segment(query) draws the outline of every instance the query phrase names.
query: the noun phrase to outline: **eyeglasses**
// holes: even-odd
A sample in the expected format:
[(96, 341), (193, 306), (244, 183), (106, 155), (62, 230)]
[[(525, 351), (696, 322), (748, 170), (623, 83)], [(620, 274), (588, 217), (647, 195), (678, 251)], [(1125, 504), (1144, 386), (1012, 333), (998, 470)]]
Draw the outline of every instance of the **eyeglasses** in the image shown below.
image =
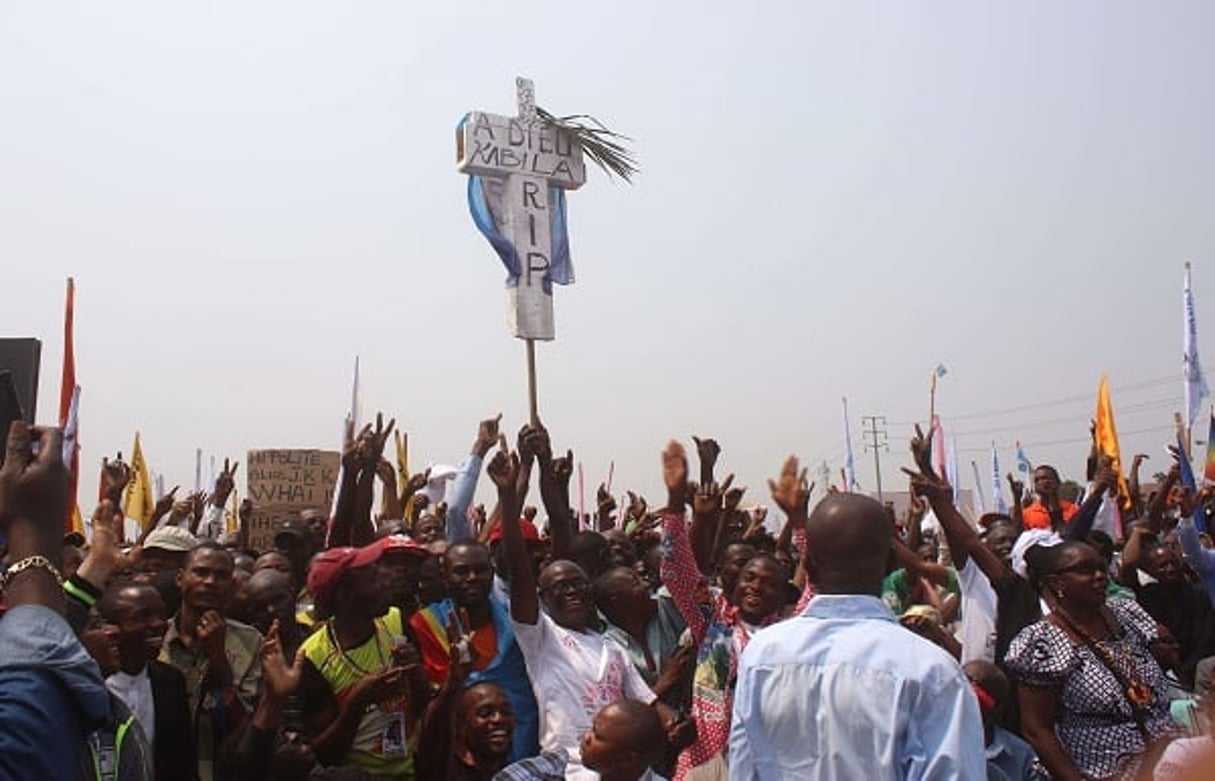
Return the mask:
[(1058, 570), (1058, 574), (1065, 574), (1070, 573), (1086, 575), (1094, 574), (1105, 571), (1107, 565), (1102, 561), (1082, 561)]
[(571, 594), (584, 594), (590, 591), (590, 584), (582, 580), (567, 580), (552, 583), (540, 590), (545, 593), (552, 593), (558, 596), (565, 596)]

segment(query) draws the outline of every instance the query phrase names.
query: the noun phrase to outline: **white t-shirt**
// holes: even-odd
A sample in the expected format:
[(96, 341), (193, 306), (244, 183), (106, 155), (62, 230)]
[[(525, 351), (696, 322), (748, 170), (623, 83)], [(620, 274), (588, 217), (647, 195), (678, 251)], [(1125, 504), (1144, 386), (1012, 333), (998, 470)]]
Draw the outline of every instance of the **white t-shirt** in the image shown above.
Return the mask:
[(511, 620), (517, 643), (522, 651), (540, 711), (540, 746), (543, 752), (563, 748), (569, 757), (565, 778), (592, 781), (599, 778), (599, 774), (582, 767), (579, 749), (583, 735), (590, 729), (593, 717), (603, 706), (623, 698), (635, 699), (649, 704), (656, 698), (633, 665), (625, 649), (612, 639), (593, 632), (576, 632), (560, 626), (542, 611), (535, 626)]
[(973, 557), (968, 557), (964, 566), (958, 570), (958, 580), (961, 596), (961, 618), (957, 636), (962, 647), (961, 664), (977, 659), (995, 663), (997, 596), (987, 577), (978, 566)]
[(133, 676), (122, 671), (116, 672), (107, 677), (105, 683), (110, 692), (122, 700), (136, 717), (146, 736), (148, 745), (153, 746), (155, 735), (155, 709), (152, 689), (146, 665), (141, 672)]

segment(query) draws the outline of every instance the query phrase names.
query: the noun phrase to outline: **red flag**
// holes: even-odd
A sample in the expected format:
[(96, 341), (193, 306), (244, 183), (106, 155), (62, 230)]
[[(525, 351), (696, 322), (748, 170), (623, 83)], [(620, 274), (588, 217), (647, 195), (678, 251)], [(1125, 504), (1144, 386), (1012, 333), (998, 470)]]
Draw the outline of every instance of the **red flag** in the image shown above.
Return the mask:
[(83, 526), (76, 498), (79, 471), (78, 450), (78, 418), (79, 388), (76, 383), (74, 352), (73, 320), (74, 316), (74, 281), (70, 276), (67, 281), (64, 333), (64, 347), (59, 410), (59, 426), (64, 430), (64, 460), (71, 473), (70, 503), (68, 516), (65, 520), (65, 531), (83, 532)]

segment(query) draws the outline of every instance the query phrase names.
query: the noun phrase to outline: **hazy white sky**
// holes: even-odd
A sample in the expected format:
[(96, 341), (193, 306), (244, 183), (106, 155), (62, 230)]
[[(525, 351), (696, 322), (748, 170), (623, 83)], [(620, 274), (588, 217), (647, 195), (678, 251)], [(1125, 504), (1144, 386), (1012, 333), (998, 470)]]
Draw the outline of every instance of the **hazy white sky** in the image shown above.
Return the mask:
[(512, 433), (525, 418), (524, 345), (506, 334), (502, 266), (472, 226), (454, 159), (454, 125), (467, 109), (514, 112), (513, 76), (533, 77), (539, 103), (557, 113), (590, 112), (633, 138), (644, 170), (632, 188), (597, 175), (568, 201), (577, 285), (557, 292), (558, 342), (539, 346), (541, 409), (559, 447), (572, 446), (595, 484), (616, 460), (616, 489), (639, 486), (658, 499), (658, 452), (669, 436), (716, 435), (754, 501), (787, 452), (840, 467), (843, 451), (840, 397), (849, 396), (860, 482), (873, 488), (872, 459), (861, 450), (861, 415), (885, 414), (895, 448), (884, 464), (887, 487), (894, 485), (910, 422), (927, 416), (929, 370), (945, 363), (937, 407), (958, 441), (964, 476), (996, 439), (1007, 470), (1018, 436), (1033, 460), (1079, 472), (1099, 374), (1109, 372), (1124, 449), (1149, 452), (1157, 469), (1180, 397), (1182, 261), (1193, 259), (1200, 335), (1215, 345), (1215, 146), (1215, 5), (1203, 2), (850, 3), (492, 3), (290, 2), (4, 4), (0, 9), (0, 247), (7, 282), (2, 333), (44, 339), (40, 417), (50, 420), (57, 404), (64, 277), (77, 277), (77, 349), (86, 498), (101, 454), (129, 448), (138, 428), (151, 464), (172, 483), (192, 483), (194, 447), (222, 456), (264, 446), (337, 446), (356, 353), (362, 357), (365, 410), (385, 409), (411, 433), (413, 463), (458, 461), (483, 415), (502, 410)]

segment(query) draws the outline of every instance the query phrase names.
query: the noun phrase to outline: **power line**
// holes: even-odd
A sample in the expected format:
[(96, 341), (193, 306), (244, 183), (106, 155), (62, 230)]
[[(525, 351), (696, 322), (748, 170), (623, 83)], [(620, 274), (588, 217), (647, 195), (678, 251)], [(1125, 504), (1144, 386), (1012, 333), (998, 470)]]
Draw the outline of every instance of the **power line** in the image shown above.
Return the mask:
[[(1082, 436), (1046, 441), (1023, 441), (1022, 445), (1027, 449), (1079, 443), (1091, 441), (1091, 436)], [(1166, 431), (1171, 432), (1175, 430), (1172, 426), (1165, 427), (1159, 426), (1153, 426), (1134, 430), (1119, 432), (1119, 438), (1140, 434), (1161, 432)], [(957, 452), (962, 453), (988, 452), (988, 446), (978, 448), (959, 448)]]
[(880, 460), (880, 451), (884, 449), (888, 450), (887, 431), (885, 427), (886, 420), (884, 416), (871, 416), (862, 416), (862, 424), (869, 427), (863, 430), (863, 434), (871, 440), (864, 442), (864, 449), (873, 451), (875, 464), (876, 484), (879, 503), (883, 500)]
[[(1091, 392), (1040, 402), (1004, 408), (958, 414), (950, 414), (942, 417), (952, 421), (965, 420), (1011, 414), (1080, 402), (1095, 400), (1096, 394)], [(1178, 376), (1169, 376), (1116, 387), (1111, 390), (1121, 393), (1125, 393), (1180, 381)], [(899, 423), (889, 424), (896, 426), (909, 426), (915, 423)]]

